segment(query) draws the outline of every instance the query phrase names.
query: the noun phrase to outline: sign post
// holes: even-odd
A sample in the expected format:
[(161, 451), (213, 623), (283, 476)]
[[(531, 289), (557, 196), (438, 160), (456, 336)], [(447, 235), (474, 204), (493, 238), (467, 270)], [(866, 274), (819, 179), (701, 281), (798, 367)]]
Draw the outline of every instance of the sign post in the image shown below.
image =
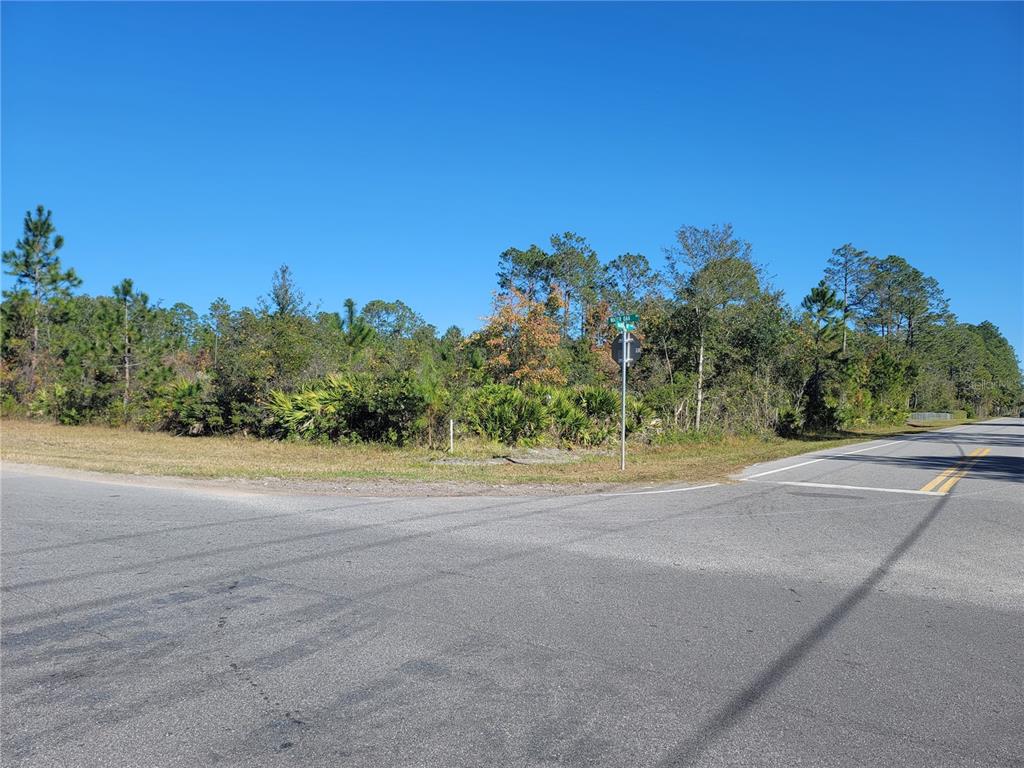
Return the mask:
[(622, 332), (612, 342), (611, 348), (613, 359), (621, 364), (621, 402), (620, 471), (625, 470), (626, 454), (626, 401), (627, 365), (633, 363), (639, 356), (641, 348), (639, 342), (630, 336), (630, 332), (636, 329), (639, 315), (633, 314), (610, 317), (609, 324)]
[(621, 429), (620, 452), (620, 471), (625, 471), (626, 455), (626, 385), (627, 353), (627, 345), (629, 337), (629, 333), (627, 330), (622, 336), (622, 353), (621, 372), (622, 376), (621, 385)]

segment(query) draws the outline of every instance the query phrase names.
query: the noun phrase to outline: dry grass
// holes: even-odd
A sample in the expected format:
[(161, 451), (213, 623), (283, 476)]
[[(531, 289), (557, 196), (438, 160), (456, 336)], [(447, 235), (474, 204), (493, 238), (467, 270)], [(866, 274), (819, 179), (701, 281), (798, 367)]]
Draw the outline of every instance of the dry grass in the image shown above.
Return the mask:
[[(192, 438), (94, 426), (66, 427), (30, 421), (7, 419), (0, 422), (0, 458), (6, 461), (106, 472), (200, 478), (279, 478), (293, 480), (332, 480), (463, 481), (500, 485), (526, 483), (547, 484), (693, 482), (720, 479), (751, 464), (920, 428), (874, 429), (860, 434), (817, 440), (740, 437), (663, 447), (631, 446), (627, 470), (619, 472), (617, 451), (577, 451), (578, 461), (565, 464), (536, 464), (456, 465), (437, 462), (447, 454), (420, 448), (397, 449), (373, 445), (359, 446), (319, 445), (230, 437)], [(498, 447), (474, 444), (457, 449), (456, 456), (482, 458), (508, 452)]]

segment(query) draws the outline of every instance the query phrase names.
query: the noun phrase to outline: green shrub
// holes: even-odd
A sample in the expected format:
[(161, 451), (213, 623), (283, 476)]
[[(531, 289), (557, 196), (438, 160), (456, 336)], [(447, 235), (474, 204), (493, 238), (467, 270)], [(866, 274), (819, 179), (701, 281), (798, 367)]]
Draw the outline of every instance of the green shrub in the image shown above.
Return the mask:
[(63, 425), (77, 425), (83, 423), (87, 418), (89, 411), (88, 403), (84, 402), (78, 391), (69, 388), (58, 382), (37, 391), (29, 407), (31, 415), (48, 417)]
[(916, 366), (912, 360), (901, 359), (887, 349), (881, 349), (869, 362), (869, 369), (866, 384), (872, 396), (871, 417), (872, 422), (887, 424), (899, 424), (905, 422), (909, 416), (909, 401), (912, 384), (917, 375)]
[(873, 406), (873, 400), (870, 390), (856, 388), (848, 393), (844, 392), (841, 403), (836, 409), (836, 418), (840, 427), (846, 429), (867, 426), (871, 421)]
[(627, 394), (626, 401), (626, 426), (627, 434), (634, 432), (643, 432), (654, 417), (654, 412), (646, 403), (643, 399)]
[[(503, 384), (488, 384), (469, 392), (464, 409), (464, 417), (476, 433), (488, 439), (508, 444), (533, 443), (549, 438), (565, 444), (587, 446), (597, 445), (608, 439), (617, 423), (618, 399), (613, 392), (596, 386), (569, 388), (540, 384), (531, 384), (521, 389)], [(641, 419), (645, 412), (637, 405)]]
[(550, 414), (541, 396), (536, 395), (532, 397), (522, 390), (506, 384), (487, 384), (470, 393), (467, 417), (473, 430), (485, 438), (508, 444), (514, 444), (524, 440), (537, 440), (550, 424)]
[(598, 423), (605, 423), (614, 421), (618, 416), (619, 399), (618, 395), (610, 390), (595, 386), (584, 386), (576, 389), (573, 394), (575, 402), (584, 412), (588, 417)]
[(552, 394), (548, 407), (551, 423), (551, 428), (555, 436), (561, 441), (573, 444), (589, 445), (599, 437), (592, 420), (579, 404), (574, 392), (565, 390), (559, 390)]
[(679, 376), (679, 381), (654, 387), (643, 394), (643, 398), (659, 428), (665, 430), (672, 430), (677, 428), (680, 421), (685, 422), (695, 407), (694, 378)]
[(0, 398), (0, 415), (5, 418), (20, 417), (29, 415), (29, 408), (17, 400), (15, 396), (9, 392), (5, 391)]
[(802, 420), (800, 413), (797, 409), (787, 407), (780, 410), (776, 426), (776, 433), (782, 437), (794, 437), (801, 432)]
[(209, 377), (199, 373), (194, 379), (183, 378), (163, 386), (150, 404), (149, 410), (152, 415), (149, 419), (159, 428), (180, 435), (198, 436), (211, 434), (223, 428), (224, 424), (223, 413), (215, 398), (213, 388)]
[(267, 406), (274, 423), (274, 434), (279, 437), (295, 437), (311, 441), (352, 442), (368, 441), (404, 445), (416, 435), (418, 426), (422, 427), (426, 404), (420, 387), (408, 374), (379, 377), (362, 374), (348, 377), (331, 375), (296, 392), (271, 391)]

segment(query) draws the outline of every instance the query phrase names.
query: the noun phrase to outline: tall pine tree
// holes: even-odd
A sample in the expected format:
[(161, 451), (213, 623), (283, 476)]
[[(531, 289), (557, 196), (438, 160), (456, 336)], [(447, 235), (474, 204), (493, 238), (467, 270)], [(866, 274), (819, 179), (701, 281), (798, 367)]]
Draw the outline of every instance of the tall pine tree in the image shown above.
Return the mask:
[(34, 391), (37, 384), (37, 373), (45, 339), (39, 336), (48, 321), (48, 311), (55, 300), (67, 297), (81, 282), (73, 269), (63, 270), (58, 253), (65, 243), (63, 237), (57, 233), (52, 220), (52, 212), (39, 204), (34, 214), (30, 211), (26, 212), (23, 224), (23, 236), (15, 243), (15, 249), (3, 252), (2, 259), (7, 273), (15, 278), (13, 290), (4, 291), (4, 298), (20, 300), (29, 315), (29, 358), (27, 366), (27, 382), (29, 391)]

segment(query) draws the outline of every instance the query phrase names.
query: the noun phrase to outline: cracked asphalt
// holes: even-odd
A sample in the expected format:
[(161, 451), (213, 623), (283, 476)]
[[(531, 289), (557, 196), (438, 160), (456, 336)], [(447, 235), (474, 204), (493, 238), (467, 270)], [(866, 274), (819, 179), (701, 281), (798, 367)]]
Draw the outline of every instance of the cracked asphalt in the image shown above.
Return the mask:
[(1024, 766), (1024, 420), (1001, 419), (754, 466), (730, 483), (625, 495), (550, 497), (369, 498), (260, 494), (217, 488), (162, 488), (9, 465), (2, 468), (0, 680), (3, 766), (915, 766)]

